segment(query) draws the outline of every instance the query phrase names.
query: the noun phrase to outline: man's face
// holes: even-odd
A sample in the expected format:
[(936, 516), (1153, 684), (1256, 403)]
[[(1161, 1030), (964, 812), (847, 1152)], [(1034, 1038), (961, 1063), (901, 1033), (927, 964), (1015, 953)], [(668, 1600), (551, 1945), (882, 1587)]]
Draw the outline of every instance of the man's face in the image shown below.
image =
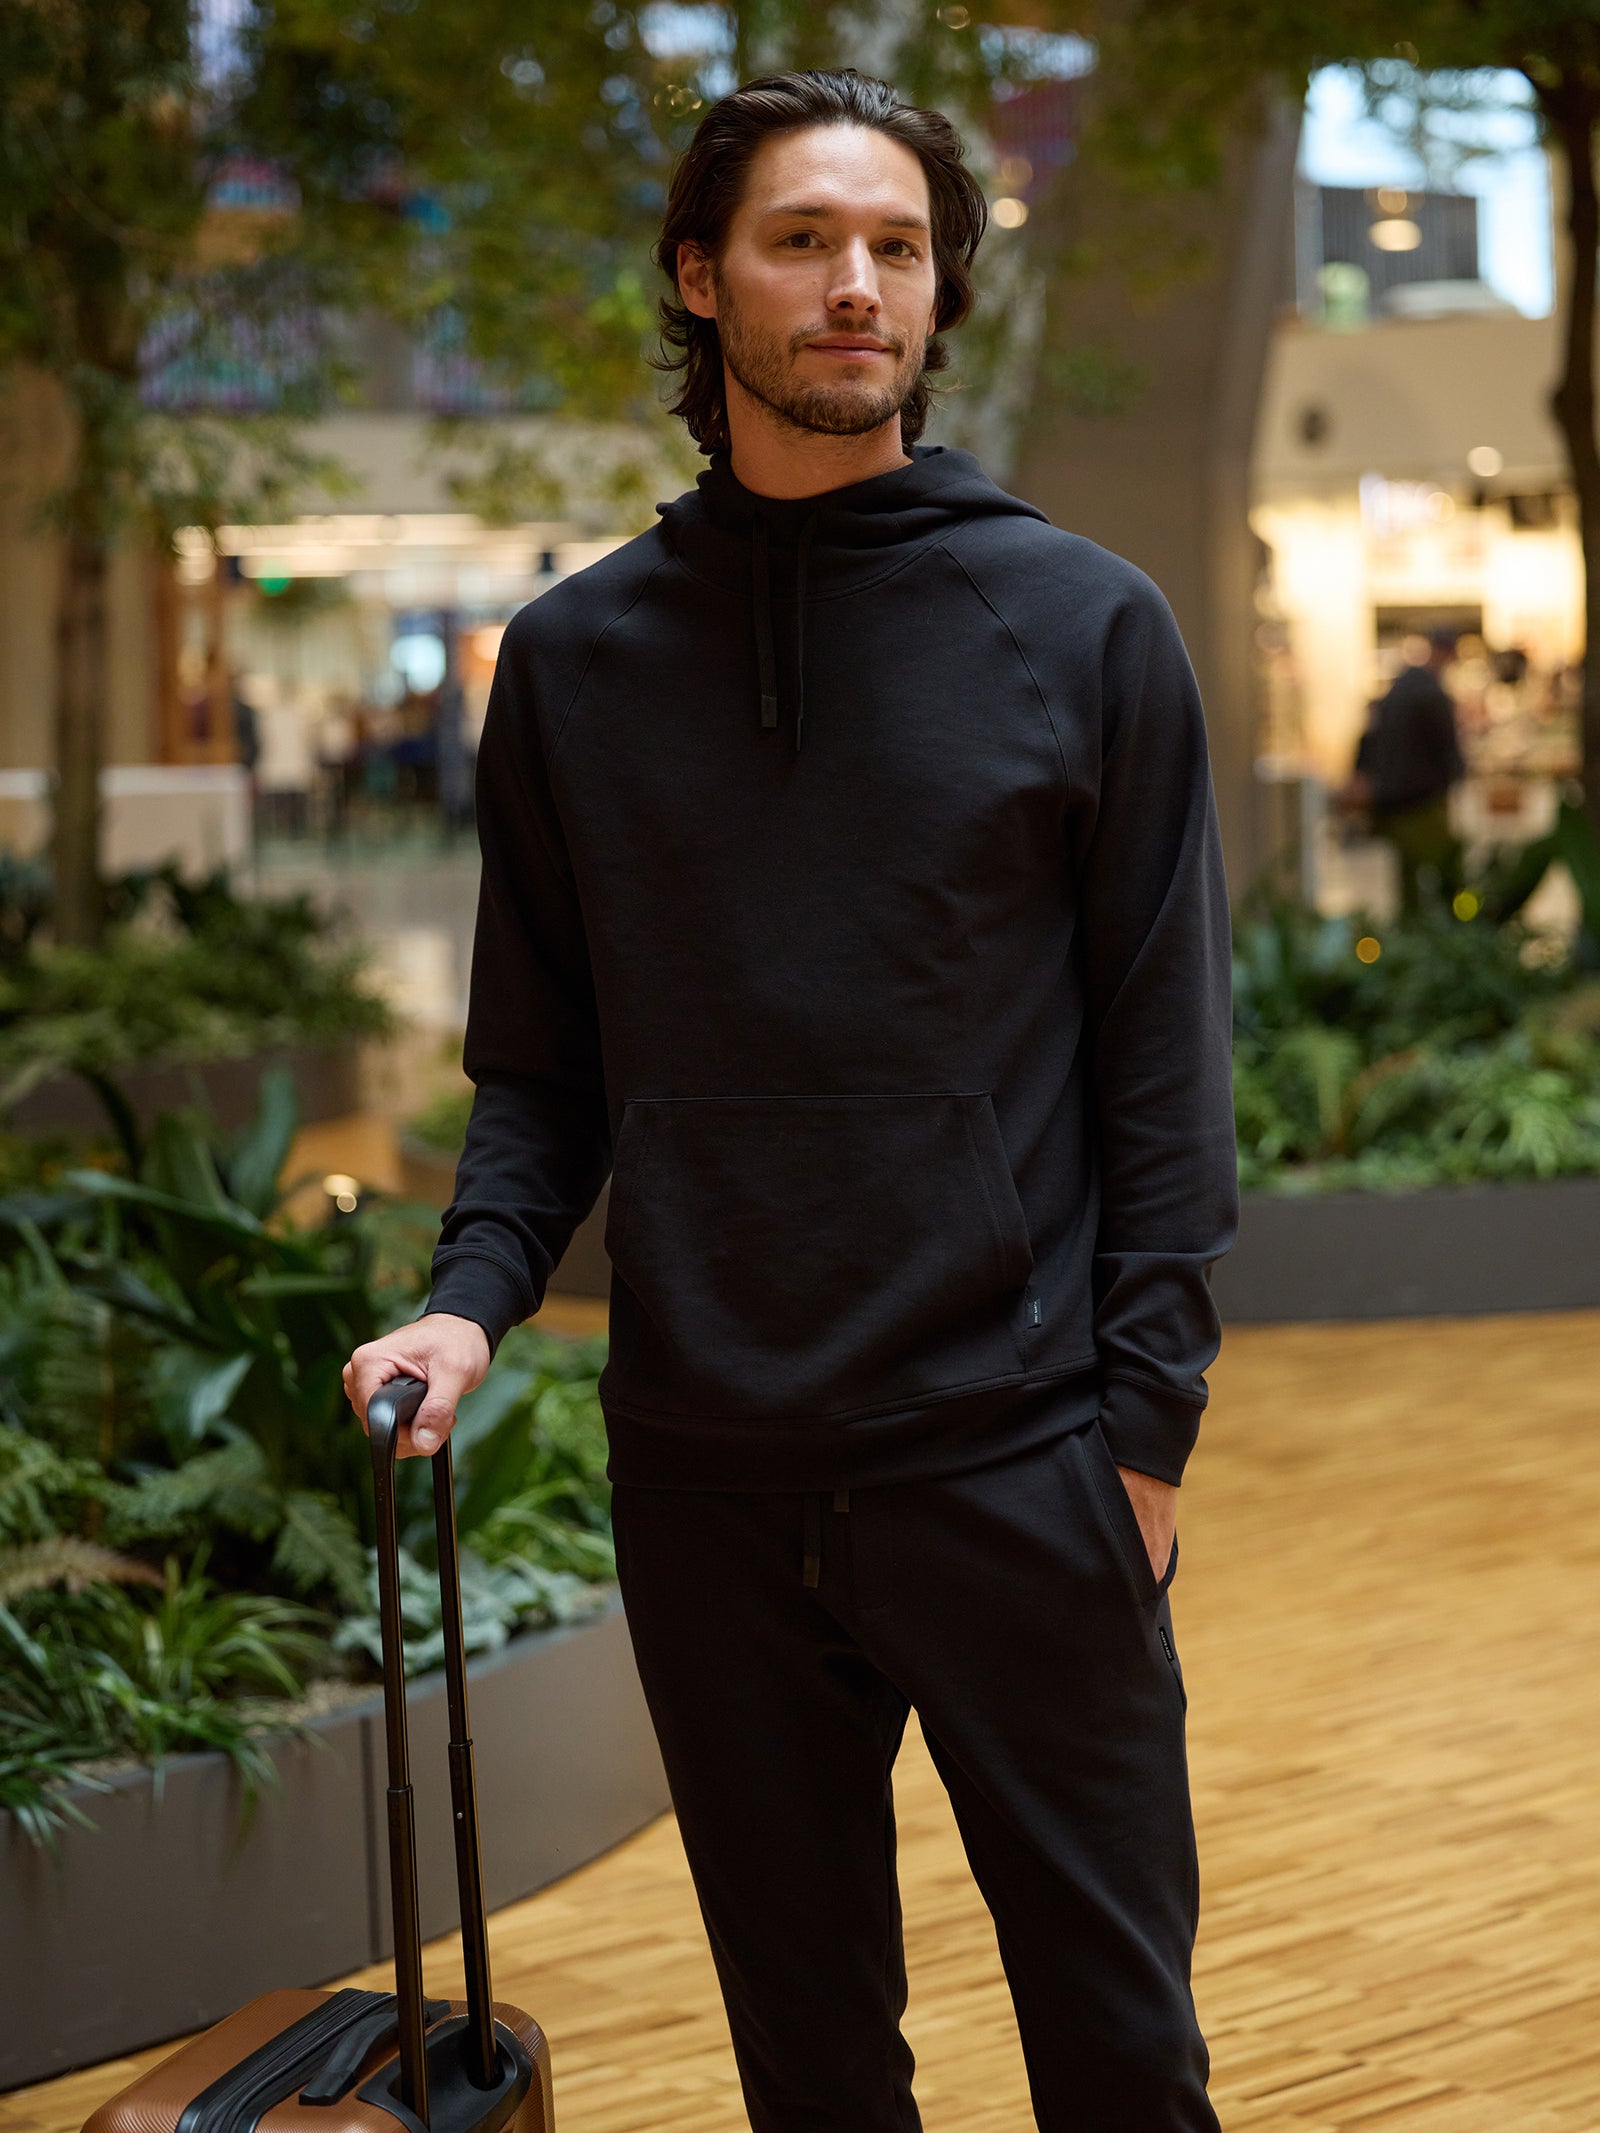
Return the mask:
[(712, 262), (680, 246), (678, 284), (689, 309), (717, 321), (725, 367), (746, 393), (794, 429), (839, 436), (866, 434), (897, 416), (921, 374), (937, 289), (926, 178), (917, 155), (877, 129), (837, 123), (778, 134), (757, 150), (719, 258)]

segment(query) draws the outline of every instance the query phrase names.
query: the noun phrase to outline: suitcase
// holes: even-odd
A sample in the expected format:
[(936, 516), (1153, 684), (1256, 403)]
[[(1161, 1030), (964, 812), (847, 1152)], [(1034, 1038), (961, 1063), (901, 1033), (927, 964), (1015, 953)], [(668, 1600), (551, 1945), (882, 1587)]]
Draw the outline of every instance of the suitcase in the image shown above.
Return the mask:
[(449, 1764), (467, 1996), (463, 2003), (423, 1998), (412, 1787), (409, 1778), (394, 1483), (399, 1430), (418, 1408), (426, 1387), (416, 1378), (398, 1376), (373, 1395), (366, 1410), (375, 1492), (388, 1768), (388, 1826), (397, 1992), (277, 1990), (256, 1999), (184, 2046), (97, 2109), (83, 2133), (398, 2133), (554, 2133), (549, 2045), (535, 2021), (513, 2006), (493, 2004), (480, 1861), (472, 1744), (469, 1732), (452, 1468), (448, 1437), (432, 1460), (450, 1727)]

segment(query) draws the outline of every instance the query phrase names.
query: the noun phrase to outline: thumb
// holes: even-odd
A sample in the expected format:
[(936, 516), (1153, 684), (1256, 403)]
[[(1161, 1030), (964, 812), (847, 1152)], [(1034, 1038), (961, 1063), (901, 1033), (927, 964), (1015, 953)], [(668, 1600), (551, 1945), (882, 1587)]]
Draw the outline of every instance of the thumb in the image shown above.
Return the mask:
[(412, 1447), (419, 1453), (430, 1454), (437, 1450), (454, 1425), (456, 1402), (465, 1388), (466, 1380), (461, 1372), (440, 1369), (429, 1376), (427, 1393), (413, 1418), (410, 1429)]

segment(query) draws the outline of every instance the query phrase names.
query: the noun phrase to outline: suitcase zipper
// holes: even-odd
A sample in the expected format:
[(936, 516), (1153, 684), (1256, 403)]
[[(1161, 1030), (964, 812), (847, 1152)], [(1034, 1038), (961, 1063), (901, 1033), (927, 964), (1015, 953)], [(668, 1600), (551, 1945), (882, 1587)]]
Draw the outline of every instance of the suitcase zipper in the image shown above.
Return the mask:
[[(380, 2007), (347, 2028), (303, 2083), (297, 2099), (302, 2107), (328, 2106), (340, 2100), (356, 2082), (363, 2063), (375, 2048), (394, 2039), (398, 2029), (398, 2008), (393, 1995), (384, 1994)], [(450, 2012), (449, 2002), (424, 2000), (424, 2021), (427, 2026), (444, 2019)]]
[(292, 2092), (313, 2069), (339, 2035), (391, 1996), (348, 1987), (268, 2041), (192, 2099), (179, 2116), (174, 2133), (252, 2133), (264, 2112)]

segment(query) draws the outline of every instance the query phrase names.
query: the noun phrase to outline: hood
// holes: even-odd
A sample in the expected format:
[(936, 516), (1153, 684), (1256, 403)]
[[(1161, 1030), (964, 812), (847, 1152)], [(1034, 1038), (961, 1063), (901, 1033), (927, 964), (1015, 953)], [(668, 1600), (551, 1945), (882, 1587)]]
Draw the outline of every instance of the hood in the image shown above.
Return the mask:
[(755, 656), (752, 701), (763, 728), (776, 729), (779, 723), (777, 664), (772, 618), (774, 591), (794, 600), (795, 748), (800, 749), (804, 717), (804, 642), (808, 604), (863, 588), (902, 566), (916, 549), (975, 516), (1022, 516), (1048, 522), (1045, 513), (998, 488), (971, 453), (950, 446), (913, 446), (911, 464), (819, 495), (795, 499), (765, 497), (746, 488), (733, 473), (727, 453), (715, 453), (692, 491), (658, 508), (668, 539), (685, 567), (725, 590), (745, 593), (750, 599)]

